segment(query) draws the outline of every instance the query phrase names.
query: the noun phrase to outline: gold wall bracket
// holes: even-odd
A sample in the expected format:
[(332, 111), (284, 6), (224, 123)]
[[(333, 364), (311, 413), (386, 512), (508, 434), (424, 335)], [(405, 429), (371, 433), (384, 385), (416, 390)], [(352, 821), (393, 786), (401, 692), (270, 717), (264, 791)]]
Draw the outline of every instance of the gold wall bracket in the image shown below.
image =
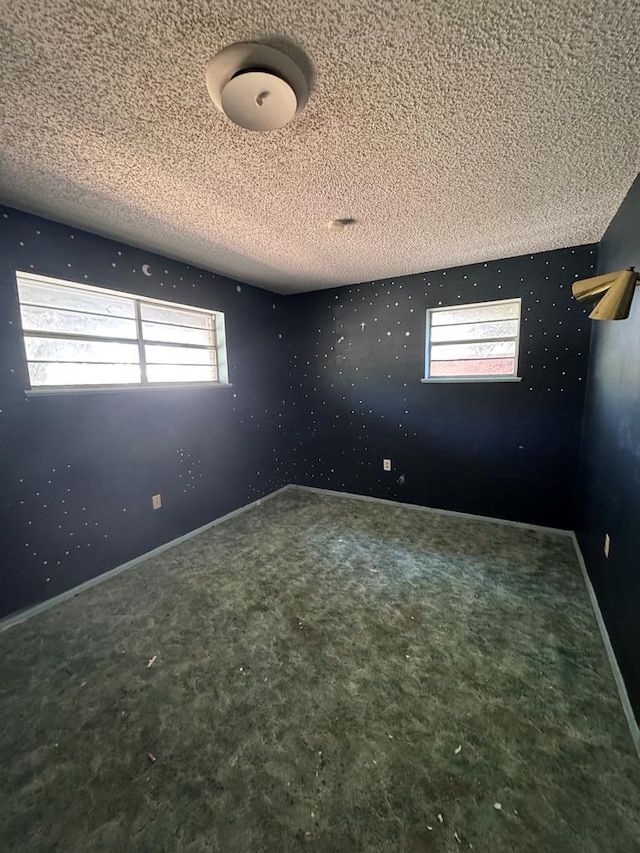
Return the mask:
[(629, 315), (635, 288), (640, 282), (640, 275), (632, 268), (578, 281), (573, 283), (572, 288), (573, 296), (579, 301), (584, 301), (602, 295), (589, 317), (595, 320), (619, 320), (626, 319)]

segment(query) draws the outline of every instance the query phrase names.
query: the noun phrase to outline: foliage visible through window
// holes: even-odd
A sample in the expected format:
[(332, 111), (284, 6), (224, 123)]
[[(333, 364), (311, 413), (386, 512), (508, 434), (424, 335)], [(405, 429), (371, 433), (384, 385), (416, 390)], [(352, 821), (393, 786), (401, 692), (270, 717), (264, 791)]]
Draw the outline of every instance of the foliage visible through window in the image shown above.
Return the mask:
[(476, 379), (502, 377), (517, 377), (521, 300), (518, 298), (485, 303), (431, 309), (427, 310), (426, 378)]
[(227, 382), (227, 377), (223, 314), (63, 281), (17, 272), (17, 279), (24, 343), (30, 380), (32, 388), (145, 386)]

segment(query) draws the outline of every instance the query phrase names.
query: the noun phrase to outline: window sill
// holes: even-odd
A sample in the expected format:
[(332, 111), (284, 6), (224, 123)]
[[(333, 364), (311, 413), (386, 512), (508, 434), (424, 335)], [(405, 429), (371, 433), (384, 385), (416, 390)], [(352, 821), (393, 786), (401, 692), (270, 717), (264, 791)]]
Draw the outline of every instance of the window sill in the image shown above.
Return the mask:
[(523, 377), (515, 376), (489, 376), (467, 377), (460, 377), (453, 376), (449, 377), (434, 377), (422, 378), (420, 381), (427, 384), (434, 383), (489, 383), (508, 383), (521, 382)]
[(150, 392), (171, 390), (227, 389), (233, 387), (231, 383), (199, 383), (193, 383), (165, 384), (114, 386), (99, 386), (65, 387), (56, 388), (54, 387), (26, 389), (24, 393), (28, 397), (71, 395), (90, 393)]

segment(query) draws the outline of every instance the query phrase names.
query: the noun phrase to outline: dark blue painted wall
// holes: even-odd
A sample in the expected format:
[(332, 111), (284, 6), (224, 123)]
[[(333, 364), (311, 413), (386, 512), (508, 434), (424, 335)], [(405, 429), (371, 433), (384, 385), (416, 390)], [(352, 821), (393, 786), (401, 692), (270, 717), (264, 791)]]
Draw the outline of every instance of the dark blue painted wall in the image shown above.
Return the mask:
[[(285, 300), (280, 296), (105, 239), (0, 206), (0, 616), (74, 586), (282, 486), (290, 480), (286, 456), (289, 445), (283, 438), (288, 407), (285, 402), (287, 364)], [(225, 312), (231, 389), (146, 390), (25, 397), (28, 383), (22, 345), (14, 270), (30, 271)], [(151, 494), (162, 493), (163, 510), (151, 511)], [(151, 277), (140, 274), (144, 263), (151, 265)]]
[[(640, 721), (640, 295), (637, 290), (629, 319), (625, 321), (594, 323), (585, 414), (582, 474), (583, 515), (580, 523), (579, 541), (636, 717)], [(597, 271), (604, 273), (633, 266), (640, 270), (640, 175), (602, 238)], [(603, 547), (606, 532), (611, 536), (610, 557), (605, 559)]]
[[(588, 246), (285, 298), (133, 248), (9, 209), (0, 207), (0, 391), (1, 515), (0, 614), (8, 613), (72, 587), (292, 481), (415, 503), (557, 526), (573, 527), (578, 436), (582, 414), (589, 329), (585, 309), (570, 298), (570, 281), (595, 273), (596, 247)], [(144, 390), (28, 397), (14, 274), (17, 268), (225, 312), (232, 389)], [(521, 383), (422, 385), (426, 307), (523, 296)], [(149, 496), (161, 492), (164, 509), (153, 513)], [(382, 457), (392, 457), (393, 472), (382, 473)], [(151, 278), (140, 274), (144, 262), (151, 266)]]
[[(291, 364), (290, 386), (296, 400), (294, 482), (472, 513), (572, 529), (575, 521), (575, 489), (590, 331), (585, 309), (571, 298), (571, 281), (595, 274), (597, 246), (574, 248), (291, 297), (297, 319), (290, 336)], [(424, 374), (425, 308), (515, 297), (523, 297), (520, 383), (420, 384)], [(382, 457), (392, 458), (393, 472), (383, 473)]]

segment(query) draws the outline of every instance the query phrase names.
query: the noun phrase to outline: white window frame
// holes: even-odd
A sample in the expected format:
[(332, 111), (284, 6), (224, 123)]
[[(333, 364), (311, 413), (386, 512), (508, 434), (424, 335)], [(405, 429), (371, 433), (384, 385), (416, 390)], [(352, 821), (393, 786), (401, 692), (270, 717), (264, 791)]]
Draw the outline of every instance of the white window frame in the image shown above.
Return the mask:
[[(72, 281), (16, 270), (16, 291), (19, 310), (22, 306), (18, 288), (18, 280), (67, 287), (72, 290), (81, 290), (100, 295), (107, 295), (131, 300), (134, 306), (137, 334), (135, 339), (122, 339), (115, 337), (84, 335), (75, 333), (63, 333), (24, 331), (20, 312), (20, 321), (26, 377), (29, 386), (24, 393), (28, 395), (40, 395), (98, 392), (140, 391), (176, 389), (223, 388), (233, 387), (229, 381), (224, 313), (166, 300), (161, 300), (125, 291), (105, 288), (97, 285)], [(155, 342), (143, 339), (140, 307), (144, 304), (151, 304), (213, 317), (218, 380), (173, 382), (149, 382), (146, 377), (146, 362), (144, 345)], [(111, 342), (124, 342), (138, 345), (141, 379), (140, 383), (118, 384), (66, 385), (31, 385), (28, 367), (28, 359), (24, 342), (25, 336), (49, 338), (56, 337), (67, 340)], [(163, 346), (183, 346), (166, 342), (157, 342)]]
[[(522, 377), (518, 375), (522, 313), (522, 301), (521, 297), (470, 303), (462, 303), (426, 309), (425, 356), (424, 376), (420, 381), (424, 383), (459, 383), (518, 382), (522, 381)], [(472, 339), (465, 339), (458, 343), (487, 343), (501, 341), (515, 341), (514, 372), (510, 374), (446, 376), (430, 376), (431, 328), (431, 317), (436, 313), (508, 303), (519, 303), (517, 332), (515, 336), (504, 336), (499, 338), (478, 340)]]

